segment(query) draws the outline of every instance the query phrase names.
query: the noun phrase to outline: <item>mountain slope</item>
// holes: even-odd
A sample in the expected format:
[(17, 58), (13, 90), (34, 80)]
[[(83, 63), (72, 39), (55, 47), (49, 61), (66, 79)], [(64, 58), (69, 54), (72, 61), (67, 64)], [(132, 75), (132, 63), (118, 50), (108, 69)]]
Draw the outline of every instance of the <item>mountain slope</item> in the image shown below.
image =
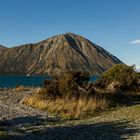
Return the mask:
[(0, 51), (1, 51), (7, 47), (0, 45)]
[(93, 43), (81, 36), (73, 34), (74, 33), (66, 33), (68, 34), (58, 35), (43, 41), (33, 44), (22, 45), (17, 47), (11, 48), (4, 50), (2, 54), (0, 54), (0, 74), (30, 74), (32, 75), (49, 73), (49, 74), (53, 73), (58, 74), (66, 70), (76, 70), (87, 71), (91, 73), (92, 74), (100, 74), (104, 71), (111, 67), (113, 65), (118, 63), (122, 63), (121, 61), (99, 46)]

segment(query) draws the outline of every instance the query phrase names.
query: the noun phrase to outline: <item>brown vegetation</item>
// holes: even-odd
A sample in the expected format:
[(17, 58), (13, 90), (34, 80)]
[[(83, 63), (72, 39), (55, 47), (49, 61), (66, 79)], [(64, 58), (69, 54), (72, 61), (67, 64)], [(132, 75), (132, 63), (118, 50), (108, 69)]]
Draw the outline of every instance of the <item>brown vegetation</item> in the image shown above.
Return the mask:
[[(50, 81), (46, 80), (44, 83), (44, 87), (42, 91), (39, 92), (39, 94), (44, 96), (44, 95), (50, 98), (56, 99), (57, 97), (62, 98), (74, 98), (72, 97), (79, 98), (81, 96), (87, 96), (87, 94), (86, 92), (83, 92), (78, 89), (81, 87), (82, 87), (88, 83), (89, 79), (89, 74), (85, 72), (85, 73), (77, 71), (76, 72), (72, 71), (67, 71), (60, 76), (61, 77), (54, 76), (54, 80)], [(84, 95), (85, 93), (86, 95)]]
[(13, 90), (14, 91), (29, 91), (30, 89), (31, 88), (20, 85), (17, 85)]
[(77, 99), (75, 98), (71, 98), (71, 100), (64, 98), (58, 98), (55, 100), (44, 99), (40, 98), (41, 97), (37, 95), (24, 99), (23, 102), (24, 104), (29, 105), (33, 107), (38, 108), (42, 110), (46, 110), (51, 113), (57, 116), (59, 116), (65, 119), (79, 119), (88, 118), (88, 117), (96, 115), (97, 111), (103, 110), (108, 108), (109, 106), (109, 100), (106, 99), (105, 96), (101, 98), (87, 98), (81, 97)]
[[(75, 119), (86, 118), (92, 115), (94, 115), (99, 111), (107, 109), (110, 107), (114, 107), (120, 103), (124, 102), (124, 100), (127, 96), (122, 91), (127, 88), (129, 89), (133, 87), (137, 87), (137, 81), (138, 81), (136, 72), (133, 69), (133, 67), (129, 67), (125, 65), (116, 65), (108, 71), (104, 73), (100, 80), (96, 82), (98, 83), (92, 84), (88, 84), (89, 76), (87, 73), (77, 72), (68, 72), (64, 73), (61, 77), (56, 77), (51, 81), (45, 81), (44, 84), (45, 82), (44, 88), (43, 88), (37, 93), (32, 96), (27, 98), (23, 100), (23, 103), (40, 109), (49, 111), (49, 112), (62, 117), (62, 118), (69, 119)], [(111, 83), (113, 87), (116, 90), (111, 90)], [(110, 89), (108, 88), (110, 85)], [(119, 75), (120, 73), (121, 77)]]

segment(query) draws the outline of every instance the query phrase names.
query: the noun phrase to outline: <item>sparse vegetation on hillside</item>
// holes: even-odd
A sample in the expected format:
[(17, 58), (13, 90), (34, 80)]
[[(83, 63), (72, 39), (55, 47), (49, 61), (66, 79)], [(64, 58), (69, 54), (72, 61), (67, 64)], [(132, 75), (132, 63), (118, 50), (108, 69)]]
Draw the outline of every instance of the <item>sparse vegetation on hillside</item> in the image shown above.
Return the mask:
[[(6, 74), (13, 75), (28, 75), (30, 71), (30, 75), (40, 75), (48, 73), (49, 74), (55, 74), (53, 73), (59, 74), (65, 72), (65, 70), (77, 70), (84, 71), (86, 70), (91, 73), (96, 73), (100, 74), (105, 70), (106, 70), (112, 66), (117, 63), (122, 63), (120, 60), (115, 57), (99, 46), (91, 42), (85, 38), (81, 36), (71, 33), (67, 33), (65, 34), (61, 34), (39, 42), (34, 44), (27, 44), (16, 47), (10, 48), (8, 48), (1, 52), (0, 57), (0, 74), (3, 75), (8, 75)], [(96, 60), (94, 61), (88, 61), (90, 60)], [(39, 67), (40, 65), (41, 63), (41, 67)]]

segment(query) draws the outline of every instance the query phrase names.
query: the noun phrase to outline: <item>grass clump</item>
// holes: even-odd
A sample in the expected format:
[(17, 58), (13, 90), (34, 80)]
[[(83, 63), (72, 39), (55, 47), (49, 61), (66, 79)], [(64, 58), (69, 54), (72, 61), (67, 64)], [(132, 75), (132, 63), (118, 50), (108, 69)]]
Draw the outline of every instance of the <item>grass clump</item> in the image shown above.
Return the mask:
[(64, 98), (58, 98), (54, 100), (48, 100), (42, 99), (38, 96), (33, 96), (28, 98), (27, 97), (24, 101), (24, 104), (30, 105), (30, 106), (44, 110), (46, 110), (54, 115), (62, 117), (64, 119), (69, 119), (67, 120), (74, 119), (81, 119), (90, 118), (88, 117), (96, 115), (97, 111), (107, 109), (109, 107), (109, 103), (107, 99), (105, 97), (99, 98), (82, 98), (84, 97), (76, 98), (71, 98), (71, 100)]
[(29, 91), (30, 89), (31, 88), (20, 85), (17, 85), (13, 90), (14, 91)]

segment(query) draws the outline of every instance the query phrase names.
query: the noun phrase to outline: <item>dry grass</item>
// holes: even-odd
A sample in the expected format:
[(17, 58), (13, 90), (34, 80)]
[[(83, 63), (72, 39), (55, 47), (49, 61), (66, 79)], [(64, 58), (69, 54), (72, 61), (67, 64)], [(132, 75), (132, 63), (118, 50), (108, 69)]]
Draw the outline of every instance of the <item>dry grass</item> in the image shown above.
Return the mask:
[(65, 119), (80, 119), (87, 118), (96, 114), (97, 111), (102, 110), (103, 110), (109, 107), (109, 102), (105, 97), (99, 98), (86, 98), (80, 97), (79, 99), (75, 98), (70, 99), (64, 98), (58, 98), (54, 100), (45, 99), (41, 98), (40, 97), (39, 95), (35, 95), (24, 99), (23, 102), (24, 104), (29, 105), (36, 108), (43, 110), (46, 110), (53, 114), (61, 117)]
[(32, 91), (36, 93), (37, 93), (41, 92), (39, 91), (43, 89), (39, 87), (32, 87), (19, 85), (19, 86), (14, 87), (16, 88), (10, 89), (14, 92), (23, 91)]
[(16, 86), (13, 90), (14, 91), (28, 91), (32, 89), (30, 87), (26, 87), (21, 85), (20, 86)]
[(88, 118), (92, 116), (97, 115), (97, 113), (108, 109), (111, 107), (114, 107), (120, 104), (121, 105), (125, 105), (130, 99), (130, 102), (133, 98), (137, 100), (139, 98), (140, 94), (139, 92), (137, 93), (130, 92), (122, 95), (122, 92), (121, 94), (111, 93), (113, 92), (104, 93), (102, 92), (94, 94), (94, 96), (81, 96), (78, 98), (74, 97), (70, 98), (68, 96), (64, 97), (51, 98), (49, 95), (48, 97), (44, 88), (43, 89), (31, 96), (24, 99), (23, 98), (23, 103), (30, 106), (43, 110), (47, 111), (53, 114), (54, 115), (61, 117), (65, 119), (83, 119)]
[(36, 108), (43, 110), (47, 108), (47, 106), (46, 101), (41, 99), (37, 96), (29, 96), (31, 97), (27, 97), (23, 99), (22, 103), (27, 104), (25, 105), (29, 105)]

